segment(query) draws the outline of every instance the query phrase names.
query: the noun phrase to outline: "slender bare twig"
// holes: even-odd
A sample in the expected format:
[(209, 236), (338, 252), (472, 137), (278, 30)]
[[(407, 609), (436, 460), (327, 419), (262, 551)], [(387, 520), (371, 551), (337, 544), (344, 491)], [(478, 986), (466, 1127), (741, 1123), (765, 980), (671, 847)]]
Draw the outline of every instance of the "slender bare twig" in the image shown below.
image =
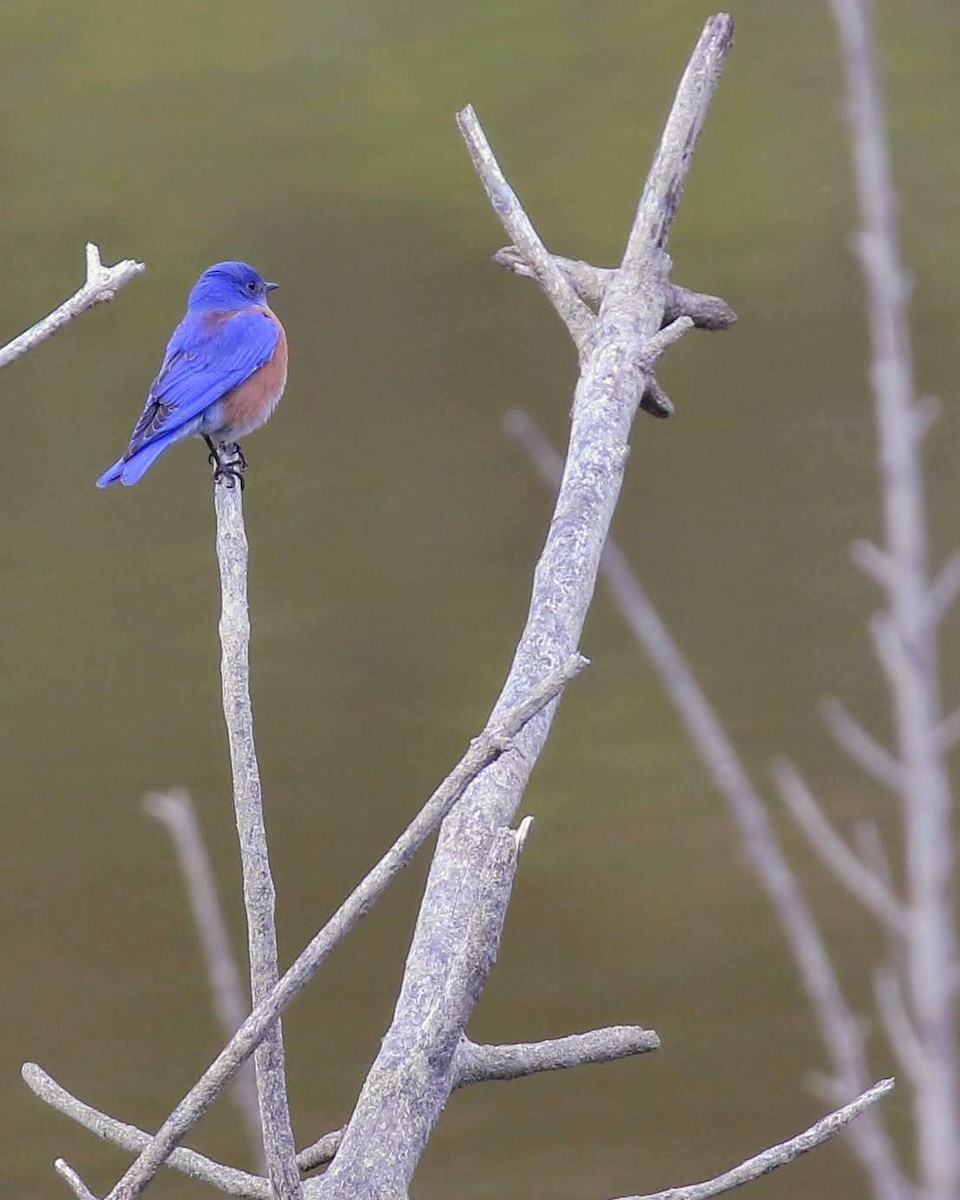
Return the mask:
[(905, 1073), (914, 1086), (921, 1085), (925, 1067), (925, 1055), (906, 1005), (900, 980), (895, 970), (889, 967), (881, 967), (874, 974), (874, 990), (878, 1009), (890, 1047)]
[(759, 1178), (792, 1161), (835, 1136), (894, 1087), (895, 1079), (889, 1078), (880, 1081), (843, 1107), (831, 1113), (795, 1137), (761, 1152), (721, 1175), (703, 1183), (668, 1189), (657, 1193), (623, 1198), (623, 1200), (706, 1200)]
[(492, 206), (514, 243), (528, 270), (538, 281), (549, 300), (566, 326), (578, 349), (583, 352), (589, 341), (595, 325), (594, 315), (579, 297), (571, 283), (544, 245), (528, 216), (508, 183), (484, 134), (472, 106), (468, 105), (457, 114), (457, 122), (475, 167), (483, 183)]
[(133, 260), (124, 260), (110, 267), (102, 265), (98, 247), (93, 243), (87, 243), (85, 248), (87, 277), (84, 284), (77, 292), (47, 316), (0, 349), (0, 369), (16, 360), (95, 305), (111, 301), (118, 290), (145, 269), (144, 264)]
[(957, 979), (960, 968), (955, 917), (952, 793), (940, 730), (941, 712), (936, 626), (954, 585), (951, 567), (939, 587), (930, 583), (928, 538), (922, 472), (922, 434), (929, 416), (916, 398), (908, 310), (909, 283), (901, 259), (896, 220), (897, 204), (868, 6), (861, 0), (829, 0), (841, 47), (846, 81), (851, 147), (861, 230), (857, 244), (865, 283), (871, 351), (870, 374), (876, 417), (885, 553), (889, 560), (888, 617), (872, 623), (877, 649), (889, 680), (902, 782), (900, 791), (906, 865), (906, 902), (910, 910), (911, 934), (906, 959), (908, 1001), (926, 1065), (913, 1090), (918, 1170), (922, 1193), (930, 1200), (954, 1200), (960, 1191), (960, 1090), (957, 1049)]
[[(183, 789), (176, 789), (163, 793), (153, 793), (144, 798), (144, 808), (167, 828), (177, 854), (200, 941), (212, 993), (213, 1005), (226, 1042), (235, 1032), (250, 1011), (218, 896), (213, 872), (191, 799)], [(231, 1094), (240, 1110), (260, 1174), (266, 1174), (267, 1168), (264, 1152), (255, 1077), (251, 1063), (246, 1063), (237, 1075)]]
[(909, 928), (906, 910), (881, 879), (859, 859), (833, 827), (795, 766), (784, 758), (773, 763), (773, 777), (789, 812), (813, 849), (838, 879), (882, 925), (902, 938), (908, 935)]
[(504, 712), (495, 715), (403, 833), (291, 965), (265, 999), (257, 1005), (212, 1064), (171, 1113), (143, 1151), (109, 1193), (109, 1200), (134, 1200), (156, 1174), (175, 1147), (235, 1075), (282, 1012), (309, 981), (333, 948), (374, 904), (477, 777), (510, 750), (519, 734), (588, 663), (576, 652), (539, 679), (524, 696)]
[[(562, 486), (534, 579), (527, 621), (494, 713), (503, 712), (547, 666), (562, 659), (577, 644), (593, 594), (600, 555), (621, 487), (631, 425), (652, 372), (649, 345), (663, 325), (667, 271), (666, 237), (677, 208), (695, 142), (732, 36), (733, 20), (723, 14), (707, 21), (680, 85), (639, 206), (620, 271), (605, 293), (593, 333), (578, 342), (582, 367), (574, 398), (569, 452)], [(453, 1002), (447, 990), (452, 970), (451, 949), (461, 943), (477, 901), (479, 878), (497, 830), (513, 818), (531, 770), (548, 736), (554, 710), (550, 708), (518, 738), (522, 753), (498, 764), (469, 791), (459, 809), (441, 831), (391, 1025), (359, 1097), (335, 1160), (310, 1194), (329, 1200), (351, 1197), (357, 1190), (388, 1195), (404, 1195), (452, 1084), (450, 1064), (443, 1055), (430, 1055), (428, 1077), (415, 1053), (423, 1024), (436, 1004)], [(515, 228), (516, 197), (509, 193), (473, 111), (465, 110), (458, 119), (482, 182), (512, 241), (528, 256)], [(559, 268), (541, 263), (536, 273), (554, 304), (557, 288), (573, 289)], [(392, 1064), (389, 1086), (384, 1086), (384, 1068)]]
[(64, 1158), (59, 1158), (54, 1161), (54, 1169), (64, 1180), (78, 1198), (78, 1200), (96, 1200), (95, 1196), (91, 1193), (80, 1176), (72, 1166)]
[(894, 791), (898, 790), (901, 784), (899, 765), (895, 757), (860, 725), (839, 700), (830, 698), (820, 702), (821, 715), (828, 729), (838, 744), (864, 771), (878, 782)]
[[(120, 1121), (83, 1102), (66, 1090), (36, 1064), (26, 1062), (22, 1069), (22, 1077), (34, 1093), (46, 1103), (101, 1138), (136, 1154), (151, 1142), (151, 1134), (132, 1125)], [(246, 1197), (250, 1200), (273, 1200), (269, 1180), (219, 1163), (190, 1149), (178, 1148), (168, 1158), (166, 1165), (193, 1179), (207, 1183), (230, 1195)]]
[[(271, 873), (263, 812), (260, 776), (255, 747), (249, 687), (249, 648), (250, 626), (247, 596), (248, 546), (244, 524), (241, 487), (220, 484), (213, 487), (217, 525), (216, 546), (221, 581), (222, 603), (220, 622), (222, 692), (232, 771), (234, 805), (241, 857), (244, 901), (247, 921), (252, 1001), (255, 1006), (269, 994), (280, 976), (275, 921), (275, 889)], [(282, 1024), (278, 1019), (257, 1048), (254, 1057), (264, 1149), (270, 1178), (278, 1200), (300, 1200), (301, 1188), (286, 1088)]]
[[(725, 801), (741, 837), (748, 861), (772, 904), (783, 929), (838, 1079), (833, 1091), (839, 1101), (863, 1092), (868, 1075), (860, 1025), (848, 1006), (823, 939), (796, 878), (786, 858), (766, 810), (716, 712), (618, 545), (608, 538), (600, 571), (626, 624), (653, 664), (691, 739)], [(850, 1127), (851, 1144), (881, 1200), (902, 1200), (908, 1191), (879, 1116), (871, 1112)], [(562, 464), (559, 454), (527, 414), (511, 411), (504, 420), (505, 429), (530, 458), (544, 482), (555, 487)]]
[(537, 1042), (495, 1045), (474, 1043), (465, 1039), (458, 1050), (456, 1062), (456, 1087), (492, 1080), (510, 1080), (539, 1072), (566, 1069), (588, 1064), (607, 1062), (656, 1050), (661, 1044), (656, 1032), (636, 1026), (614, 1026)]

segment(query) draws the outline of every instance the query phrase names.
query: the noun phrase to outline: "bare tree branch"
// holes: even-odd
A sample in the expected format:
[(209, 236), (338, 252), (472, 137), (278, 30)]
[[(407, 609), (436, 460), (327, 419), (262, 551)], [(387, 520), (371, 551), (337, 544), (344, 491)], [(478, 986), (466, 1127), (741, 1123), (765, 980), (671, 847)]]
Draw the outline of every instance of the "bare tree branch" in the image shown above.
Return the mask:
[[(81, 1101), (66, 1090), (36, 1064), (25, 1063), (20, 1074), (32, 1091), (47, 1104), (98, 1136), (136, 1154), (150, 1143), (151, 1135), (135, 1126), (120, 1121)], [(179, 1148), (172, 1152), (167, 1161), (168, 1166), (193, 1179), (207, 1183), (230, 1195), (256, 1200), (273, 1200), (269, 1180), (222, 1164), (192, 1150)]]
[[(501, 1045), (484, 1045), (462, 1038), (456, 1054), (454, 1088), (497, 1080), (508, 1080), (535, 1073), (610, 1061), (648, 1052), (659, 1048), (660, 1040), (656, 1033), (634, 1026), (614, 1026), (539, 1042)], [(342, 1141), (343, 1128), (328, 1133), (299, 1153), (298, 1161), (302, 1171), (314, 1169), (333, 1160)]]
[(0, 369), (29, 351), (95, 305), (111, 301), (118, 290), (145, 269), (144, 264), (133, 260), (124, 260), (108, 268), (102, 264), (98, 247), (93, 242), (85, 244), (87, 280), (76, 293), (47, 316), (0, 349)]
[(811, 846), (842, 884), (882, 925), (902, 938), (908, 936), (909, 926), (906, 910), (884, 883), (863, 863), (834, 829), (797, 769), (789, 760), (779, 759), (773, 765), (773, 776), (786, 806)]
[(703, 1183), (673, 1188), (646, 1196), (627, 1197), (622, 1200), (706, 1200), (745, 1184), (789, 1163), (838, 1134), (861, 1114), (894, 1087), (895, 1079), (889, 1078), (880, 1081), (848, 1104), (828, 1115), (792, 1139), (772, 1147), (747, 1160), (724, 1174)]
[(75, 1169), (63, 1158), (59, 1158), (54, 1161), (54, 1169), (65, 1181), (79, 1200), (96, 1200), (95, 1196), (91, 1193)]
[(927, 526), (922, 473), (922, 435), (930, 413), (916, 400), (908, 310), (909, 283), (901, 259), (896, 221), (897, 206), (868, 5), (862, 0), (829, 0), (839, 39), (846, 80), (851, 146), (861, 229), (857, 245), (865, 282), (871, 351), (870, 377), (875, 404), (885, 552), (892, 564), (888, 592), (889, 616), (870, 624), (890, 685), (902, 779), (900, 795), (906, 857), (906, 902), (910, 911), (911, 936), (906, 957), (907, 997), (927, 1067), (913, 1089), (919, 1186), (927, 1200), (954, 1200), (960, 1192), (960, 1089), (957, 1048), (957, 979), (960, 968), (955, 917), (953, 799), (940, 728), (941, 706), (935, 617), (954, 586), (951, 572), (931, 595)]
[(458, 1049), (456, 1063), (456, 1087), (492, 1080), (510, 1080), (536, 1073), (616, 1060), (649, 1052), (660, 1048), (660, 1039), (656, 1033), (636, 1026), (614, 1026), (537, 1042), (496, 1045), (478, 1044), (465, 1039)]
[(583, 351), (594, 330), (595, 318), (577, 294), (571, 283), (544, 245), (504, 175), (470, 104), (457, 114), (457, 122), (476, 170), (482, 181), (491, 204), (531, 275), (537, 279), (546, 295), (566, 326), (578, 350)]
[[(248, 552), (240, 487), (218, 484), (213, 487), (217, 525), (216, 546), (221, 582), (222, 604), (219, 630), (222, 649), (221, 665), (223, 708), (230, 750), (234, 805), (242, 865), (244, 902), (247, 921), (252, 999), (254, 1006), (264, 1000), (278, 981), (279, 973), (275, 915), (275, 890), (271, 872), (263, 812), (260, 776), (255, 747), (249, 687), (249, 650), (250, 626), (247, 596)], [(265, 1157), (277, 1200), (301, 1200), (301, 1188), (286, 1087), (282, 1025), (278, 1019), (257, 1048), (254, 1059)]]
[(914, 1086), (921, 1085), (926, 1064), (924, 1052), (908, 1012), (900, 981), (895, 970), (887, 967), (878, 969), (874, 978), (874, 989), (879, 1013), (891, 1048), (897, 1060)]
[[(167, 828), (177, 854), (200, 940), (212, 992), (213, 1006), (226, 1041), (232, 1037), (247, 1015), (249, 1008), (218, 896), (212, 869), (192, 802), (184, 790), (176, 789), (163, 793), (153, 793), (144, 798), (144, 808)], [(241, 1113), (260, 1173), (267, 1173), (255, 1078), (251, 1063), (247, 1063), (238, 1073), (231, 1093)]]
[[(721, 330), (729, 327), (737, 321), (736, 313), (723, 298), (692, 291), (668, 281), (665, 287), (665, 300), (664, 323), (669, 324), (681, 316), (689, 316), (697, 328), (708, 330)], [(592, 307), (598, 308), (610, 283), (616, 274), (617, 268), (597, 267), (585, 262), (554, 255), (553, 260), (568, 277), (578, 295)], [(522, 254), (512, 245), (500, 249), (493, 256), (493, 262), (522, 277), (536, 278), (535, 272), (530, 268)]]
[[(555, 512), (535, 574), (527, 621), (494, 714), (504, 711), (548, 665), (561, 660), (577, 644), (592, 596), (601, 552), (621, 486), (630, 427), (649, 378), (648, 343), (662, 327), (667, 269), (666, 237), (680, 198), (694, 145), (732, 36), (733, 20), (722, 16), (709, 19), (681, 82), (639, 206), (620, 271), (606, 291), (592, 336), (579, 343), (581, 371), (574, 398), (569, 454)], [(403, 1195), (454, 1080), (449, 1057), (431, 1054), (428, 1080), (416, 1055), (423, 1025), (437, 1004), (454, 1004), (448, 988), (452, 975), (451, 948), (461, 944), (477, 901), (480, 873), (498, 829), (511, 820), (552, 723), (552, 708), (518, 737), (521, 754), (502, 761), (468, 791), (461, 806), (441, 831), (393, 1018), (330, 1169), (310, 1187), (309, 1195), (331, 1200), (354, 1196), (360, 1179), (367, 1193)], [(502, 197), (501, 174), (476, 147), (486, 144), (472, 110), (459, 118), (488, 196)], [(559, 267), (540, 265), (537, 275), (555, 306), (558, 287), (573, 290)], [(528, 250), (494, 201), (509, 236), (527, 257)]]
[(197, 1083), (186, 1094), (118, 1183), (111, 1190), (107, 1200), (134, 1200), (156, 1174), (175, 1147), (235, 1075), (282, 1012), (309, 981), (333, 948), (374, 904), (477, 777), (492, 764), (514, 748), (514, 740), (588, 663), (576, 652), (539, 679), (523, 697), (505, 711), (494, 715), (455, 767), (393, 845), (295, 960), (264, 1000), (258, 1004)]
[(830, 698), (821, 702), (820, 709), (821, 715), (828, 729), (838, 744), (864, 771), (878, 782), (894, 791), (898, 790), (901, 784), (900, 768), (896, 758), (858, 723), (839, 700)]
[[(749, 863), (768, 896), (783, 929), (838, 1080), (839, 1099), (860, 1094), (866, 1085), (867, 1065), (859, 1023), (848, 1007), (823, 939), (760, 798), (720, 720), (685, 659), (619, 547), (608, 538), (600, 570), (625, 623), (652, 663), (693, 743), (725, 801), (741, 839)], [(851, 1127), (851, 1144), (880, 1200), (903, 1200), (909, 1193), (879, 1116), (871, 1112)], [(556, 486), (563, 460), (527, 414), (514, 411), (503, 420), (506, 431), (524, 450), (547, 485)]]

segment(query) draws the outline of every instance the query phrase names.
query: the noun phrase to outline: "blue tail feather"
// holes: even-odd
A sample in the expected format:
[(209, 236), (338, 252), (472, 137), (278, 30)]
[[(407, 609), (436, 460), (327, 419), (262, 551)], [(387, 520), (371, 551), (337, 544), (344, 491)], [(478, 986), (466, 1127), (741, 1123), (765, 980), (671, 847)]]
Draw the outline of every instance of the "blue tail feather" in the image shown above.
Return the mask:
[(105, 488), (118, 481), (127, 486), (137, 483), (170, 444), (184, 435), (182, 429), (177, 429), (169, 434), (156, 439), (143, 447), (128, 459), (121, 458), (99, 477), (95, 484), (99, 488)]

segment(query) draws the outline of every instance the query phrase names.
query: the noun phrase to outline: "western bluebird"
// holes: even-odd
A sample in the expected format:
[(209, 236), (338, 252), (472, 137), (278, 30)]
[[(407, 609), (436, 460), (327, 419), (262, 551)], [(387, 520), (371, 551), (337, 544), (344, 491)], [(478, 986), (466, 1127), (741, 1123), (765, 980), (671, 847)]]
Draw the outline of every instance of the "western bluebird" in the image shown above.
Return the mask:
[(264, 281), (252, 267), (240, 261), (225, 261), (209, 267), (200, 276), (189, 295), (186, 314), (174, 332), (125, 454), (96, 481), (101, 489), (119, 481), (128, 486), (137, 482), (170, 443), (195, 434), (207, 442), (215, 479), (240, 480), (247, 463), (236, 441), (265, 423), (284, 391), (287, 372), (287, 340), (283, 327), (268, 305), (267, 293), (278, 285)]

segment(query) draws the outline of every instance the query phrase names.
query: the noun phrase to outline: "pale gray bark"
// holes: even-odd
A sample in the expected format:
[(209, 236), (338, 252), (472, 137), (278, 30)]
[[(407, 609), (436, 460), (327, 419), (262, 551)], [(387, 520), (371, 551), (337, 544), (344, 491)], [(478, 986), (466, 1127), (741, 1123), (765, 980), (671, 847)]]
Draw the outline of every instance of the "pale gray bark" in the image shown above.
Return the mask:
[[(621, 486), (631, 425), (659, 352), (692, 322), (685, 316), (662, 332), (668, 267), (665, 245), (698, 134), (732, 36), (733, 20), (723, 15), (709, 19), (683, 78), (642, 196), (623, 260), (594, 319), (541, 242), (504, 177), (471, 108), (458, 117), (471, 156), (497, 215), (570, 331), (580, 354), (581, 374), (575, 391), (569, 452), (552, 522), (535, 573), (527, 622), (494, 715), (506, 710), (548, 669), (576, 648), (593, 593), (600, 556)], [(517, 741), (521, 753), (502, 760), (473, 785), (441, 831), (393, 1019), (330, 1169), (306, 1188), (309, 1198), (403, 1198), (432, 1128), (454, 1084), (454, 1038), (436, 1049), (424, 1074), (421, 1031), (439, 1004), (452, 1005), (468, 1016), (471, 998), (455, 987), (455, 948), (463, 943), (478, 903), (483, 866), (501, 829), (513, 818), (527, 780), (548, 735), (555, 705), (527, 726)]]
[[(234, 808), (240, 847), (244, 901), (247, 922), (252, 1002), (255, 1006), (267, 997), (279, 978), (275, 914), (275, 890), (270, 868), (249, 688), (249, 654), (250, 624), (247, 598), (248, 546), (244, 524), (241, 489), (228, 477), (213, 487), (217, 525), (216, 548), (221, 580), (222, 604), (220, 622), (222, 693), (232, 772)], [(281, 1021), (276, 1020), (257, 1048), (254, 1057), (264, 1151), (276, 1200), (301, 1200), (301, 1188), (287, 1094)]]
[(133, 260), (124, 260), (108, 268), (102, 264), (98, 247), (92, 242), (85, 246), (87, 275), (83, 287), (51, 313), (0, 349), (0, 369), (16, 360), (95, 305), (112, 301), (117, 291), (145, 269), (144, 264)]
[(264, 1000), (258, 1004), (197, 1083), (190, 1089), (108, 1195), (109, 1200), (134, 1200), (152, 1180), (184, 1135), (194, 1126), (262, 1040), (282, 1012), (310, 980), (331, 951), (375, 903), (479, 775), (504, 755), (515, 757), (516, 740), (524, 728), (586, 665), (586, 659), (574, 653), (555, 669), (546, 673), (514, 707), (490, 720), (481, 734), (472, 741), (467, 751), (403, 833), (281, 977)]
[(787, 1164), (840, 1133), (865, 1111), (893, 1088), (894, 1080), (889, 1078), (880, 1081), (850, 1102), (822, 1119), (795, 1137), (765, 1150), (719, 1176), (703, 1183), (674, 1188), (643, 1196), (625, 1197), (621, 1200), (706, 1200), (741, 1186)]

